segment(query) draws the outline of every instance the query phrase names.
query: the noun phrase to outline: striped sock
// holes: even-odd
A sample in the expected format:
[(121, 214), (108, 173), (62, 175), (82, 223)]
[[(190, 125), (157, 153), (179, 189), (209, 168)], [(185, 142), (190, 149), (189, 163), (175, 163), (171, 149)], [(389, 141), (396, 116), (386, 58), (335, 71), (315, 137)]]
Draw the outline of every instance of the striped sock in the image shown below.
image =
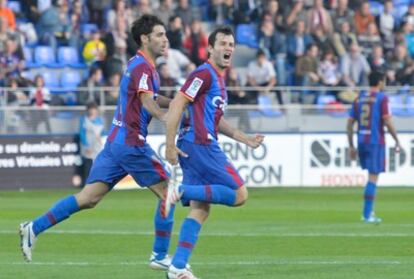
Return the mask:
[(181, 269), (185, 268), (194, 247), (197, 241), (199, 232), (201, 228), (201, 224), (195, 220), (190, 218), (186, 218), (183, 223), (181, 229), (180, 233), (178, 246), (172, 261), (172, 265), (177, 268)]
[(363, 216), (366, 220), (367, 219), (369, 218), (371, 213), (373, 210), (373, 206), (375, 198), (376, 188), (376, 184), (375, 184), (372, 182), (368, 181), (368, 182), (365, 187), (364, 196), (364, 201)]
[(70, 195), (60, 200), (51, 208), (44, 214), (40, 216), (33, 221), (33, 231), (36, 236), (41, 233), (47, 229), (64, 220), (74, 213), (80, 210), (74, 195)]
[(196, 185), (182, 184), (179, 190), (183, 192), (182, 199), (187, 200), (192, 200), (206, 202), (214, 204), (221, 204), (231, 206), (235, 205), (236, 199), (236, 191), (228, 186), (218, 184), (204, 185)]
[(159, 260), (163, 259), (167, 255), (171, 236), (171, 231), (172, 233), (174, 219), (173, 219), (175, 207), (174, 204), (172, 207), (168, 217), (164, 218), (161, 216), (160, 207), (163, 201), (160, 200), (158, 203), (157, 210), (154, 218), (155, 236), (155, 240), (153, 246), (153, 250), (156, 254), (156, 259)]

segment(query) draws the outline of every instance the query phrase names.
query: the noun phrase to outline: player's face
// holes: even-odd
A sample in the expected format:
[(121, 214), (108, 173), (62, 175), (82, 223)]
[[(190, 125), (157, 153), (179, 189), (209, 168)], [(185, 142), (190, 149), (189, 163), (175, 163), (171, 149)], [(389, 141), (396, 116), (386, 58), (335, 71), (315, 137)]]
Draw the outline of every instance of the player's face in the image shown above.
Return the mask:
[(165, 28), (161, 25), (157, 25), (153, 27), (153, 32), (148, 35), (148, 51), (152, 53), (155, 59), (156, 58), (160, 56), (165, 55), (168, 49), (168, 37), (167, 39)]
[(229, 67), (231, 64), (231, 59), (235, 46), (234, 37), (231, 35), (227, 35), (222, 33), (218, 33), (216, 36), (214, 47), (210, 46), (209, 45), (209, 49), (210, 55), (212, 60), (218, 67), (223, 69)]

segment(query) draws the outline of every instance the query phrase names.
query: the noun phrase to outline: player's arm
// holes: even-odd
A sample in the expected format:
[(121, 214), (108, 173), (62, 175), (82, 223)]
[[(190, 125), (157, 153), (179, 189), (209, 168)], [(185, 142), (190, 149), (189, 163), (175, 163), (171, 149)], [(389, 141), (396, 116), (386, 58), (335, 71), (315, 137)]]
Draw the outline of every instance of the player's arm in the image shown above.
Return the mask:
[(384, 123), (395, 142), (396, 153), (397, 152), (399, 152), (401, 147), (400, 146), (400, 145), (396, 130), (392, 120), (391, 116), (387, 117), (386, 117), (382, 120), (384, 120)]
[(257, 134), (253, 136), (248, 135), (238, 129), (231, 126), (224, 118), (225, 117), (221, 117), (218, 128), (219, 128), (219, 132), (237, 141), (245, 144), (249, 146), (249, 147), (256, 148), (260, 146), (264, 139), (264, 136), (262, 135)]
[(158, 104), (160, 108), (169, 108), (169, 105), (171, 101), (171, 99), (167, 97), (160, 95), (158, 95), (157, 100), (157, 104)]
[(177, 93), (173, 100), (171, 101), (167, 115), (166, 124), (166, 157), (167, 161), (173, 165), (178, 164), (177, 157), (180, 153), (181, 156), (188, 156), (177, 148), (175, 144), (175, 138), (178, 127), (182, 114), (190, 101), (187, 97), (185, 97), (183, 93)]
[(354, 118), (350, 117), (351, 118), (348, 118), (346, 130), (347, 132), (347, 137), (348, 141), (350, 158), (352, 159), (356, 159), (356, 153), (357, 155), (356, 149), (353, 142), (354, 126), (354, 125), (356, 121)]
[(140, 92), (142, 91), (138, 92), (139, 96), (139, 97), (144, 108), (154, 117), (161, 121), (165, 121), (164, 116), (165, 113), (162, 111), (158, 104), (154, 101), (152, 92)]

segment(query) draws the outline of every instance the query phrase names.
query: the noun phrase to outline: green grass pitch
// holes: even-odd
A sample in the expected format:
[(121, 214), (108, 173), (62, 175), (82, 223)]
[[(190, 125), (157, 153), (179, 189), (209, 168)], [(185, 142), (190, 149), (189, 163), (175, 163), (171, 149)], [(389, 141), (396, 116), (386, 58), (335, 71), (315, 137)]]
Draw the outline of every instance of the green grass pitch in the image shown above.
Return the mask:
[[(362, 188), (274, 188), (269, 189), (251, 189), (248, 203), (244, 207), (234, 208), (213, 206), (210, 218), (202, 230), (198, 244), (191, 258), (191, 262), (195, 275), (204, 279), (263, 279), (267, 278), (278, 279), (410, 279), (414, 278), (414, 211), (413, 190), (408, 188), (379, 188), (376, 210), (384, 222), (378, 226), (360, 223)], [(78, 213), (41, 236), (38, 240), (31, 264), (24, 263), (19, 248), (18, 223), (35, 217), (47, 209), (58, 199), (70, 193), (70, 191), (0, 192), (0, 278), (71, 278), (136, 278), (140, 279), (165, 278), (165, 273), (150, 270), (147, 266), (152, 244), (152, 217), (156, 201), (150, 191), (113, 191), (95, 209)], [(187, 210), (179, 206), (176, 215), (176, 222), (171, 248), (173, 252), (177, 239), (177, 233)]]

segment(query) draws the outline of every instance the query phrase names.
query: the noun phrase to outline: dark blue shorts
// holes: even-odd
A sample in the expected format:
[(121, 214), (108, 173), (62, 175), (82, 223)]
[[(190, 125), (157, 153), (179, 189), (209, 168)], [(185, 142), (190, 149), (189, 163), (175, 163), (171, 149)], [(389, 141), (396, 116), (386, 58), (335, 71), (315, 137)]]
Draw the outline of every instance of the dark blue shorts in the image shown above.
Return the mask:
[(358, 144), (358, 150), (359, 158), (362, 169), (367, 169), (369, 173), (374, 174), (378, 174), (385, 171), (385, 145), (379, 144)]
[(105, 182), (111, 189), (118, 182), (128, 174), (132, 176), (136, 183), (143, 187), (148, 187), (168, 179), (170, 175), (161, 160), (150, 146), (146, 143), (142, 146), (131, 146), (108, 142), (104, 145), (104, 148), (98, 155), (94, 161), (88, 178), (85, 184), (90, 184), (96, 182)]
[(227, 186), (233, 189), (237, 189), (243, 185), (244, 183), (238, 172), (217, 144), (203, 145), (197, 144), (184, 140), (177, 141), (177, 146), (189, 156), (187, 158), (179, 157), (179, 161), (183, 172), (183, 184), (199, 185), (214, 184), (219, 184)]

